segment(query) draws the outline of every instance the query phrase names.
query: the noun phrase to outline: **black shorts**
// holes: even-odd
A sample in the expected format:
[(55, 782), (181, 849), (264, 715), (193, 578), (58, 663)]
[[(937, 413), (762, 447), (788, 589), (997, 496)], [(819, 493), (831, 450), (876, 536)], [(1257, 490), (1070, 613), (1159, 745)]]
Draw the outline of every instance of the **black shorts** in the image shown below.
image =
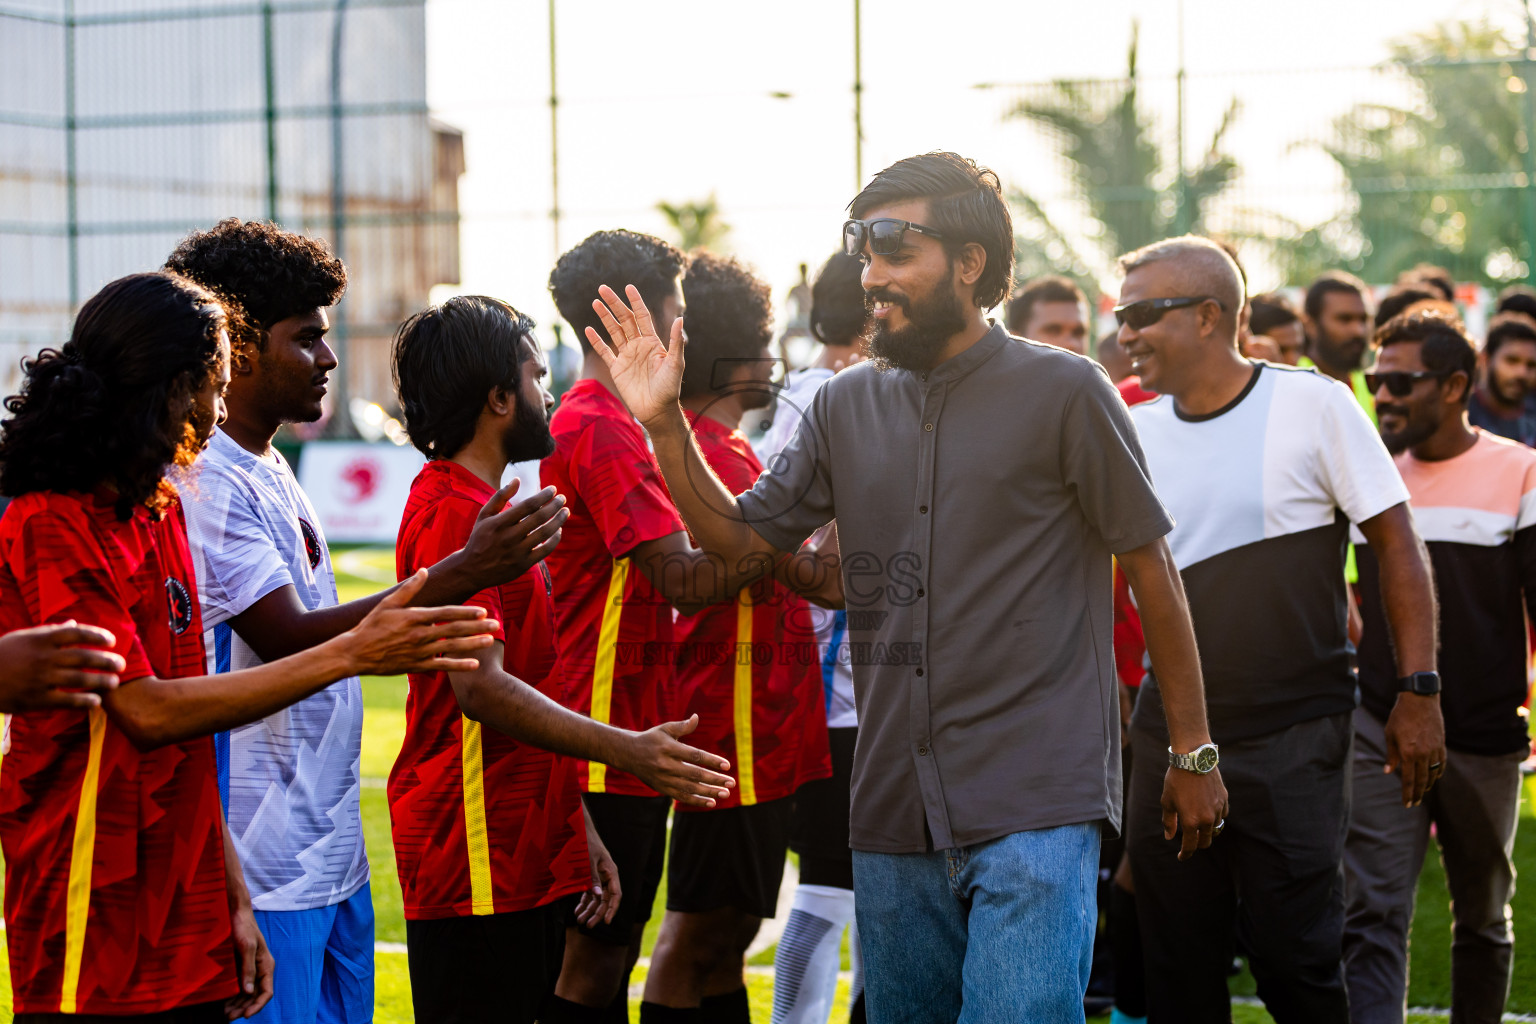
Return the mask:
[(464, 1024), (494, 1021), (509, 1024), (533, 1024), (539, 1019), (558, 979), (563, 959), (565, 928), (576, 901), (574, 895), (531, 910), (489, 915), (406, 921), (409, 971), (415, 1020)]
[(699, 913), (729, 907), (762, 918), (774, 917), (788, 849), (788, 841), (794, 798), (784, 798), (750, 806), (699, 812), (679, 812), (674, 818), (667, 872), (668, 887), (667, 910), (676, 912)]
[(44, 1013), (24, 1013), (15, 1015), (14, 1020), (18, 1024), (219, 1024), (227, 1019), (224, 1012), (224, 1000), (217, 1000), (150, 1014), (120, 1016), (113, 1015)]
[(593, 825), (618, 869), (622, 897), (613, 921), (586, 927), (570, 922), (584, 934), (607, 945), (630, 946), (636, 926), (642, 927), (649, 921), (664, 871), (667, 839), (666, 823), (672, 800), (662, 796), (646, 797), (606, 793), (586, 793), (582, 798)]
[(831, 753), (832, 776), (804, 784), (795, 794), (795, 810), (790, 846), (800, 857), (800, 882), (806, 884), (853, 889), (852, 857), (849, 846), (851, 775), (858, 727), (828, 729)]

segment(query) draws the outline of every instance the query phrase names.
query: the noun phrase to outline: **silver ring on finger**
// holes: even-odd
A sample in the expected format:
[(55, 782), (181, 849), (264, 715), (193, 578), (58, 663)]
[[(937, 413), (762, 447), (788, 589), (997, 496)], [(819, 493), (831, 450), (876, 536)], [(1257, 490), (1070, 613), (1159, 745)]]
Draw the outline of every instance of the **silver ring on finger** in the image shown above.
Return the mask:
[(1211, 829), (1211, 833), (1213, 838), (1220, 835), (1225, 826), (1225, 819), (1223, 816)]

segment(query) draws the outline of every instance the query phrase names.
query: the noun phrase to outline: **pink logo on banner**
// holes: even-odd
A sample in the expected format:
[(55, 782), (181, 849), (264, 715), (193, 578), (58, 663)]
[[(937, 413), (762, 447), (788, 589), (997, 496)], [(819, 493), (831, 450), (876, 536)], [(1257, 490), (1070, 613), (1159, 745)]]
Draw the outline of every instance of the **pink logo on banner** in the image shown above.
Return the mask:
[(347, 492), (347, 500), (353, 502), (366, 501), (378, 491), (383, 475), (383, 468), (378, 460), (368, 457), (357, 457), (346, 463), (341, 472), (340, 479)]

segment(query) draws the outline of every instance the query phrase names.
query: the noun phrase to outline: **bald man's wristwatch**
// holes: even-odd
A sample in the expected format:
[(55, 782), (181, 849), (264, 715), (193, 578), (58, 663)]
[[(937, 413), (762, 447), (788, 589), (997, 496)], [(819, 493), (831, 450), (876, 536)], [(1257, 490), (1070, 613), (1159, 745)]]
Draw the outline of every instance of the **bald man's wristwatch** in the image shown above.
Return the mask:
[(1168, 748), (1170, 766), (1198, 774), (1207, 774), (1216, 768), (1219, 762), (1219, 749), (1214, 743), (1205, 743), (1190, 752), (1182, 754), (1175, 753), (1172, 747)]
[(1418, 672), (1398, 679), (1398, 688), (1400, 692), (1406, 692), (1425, 696), (1439, 694), (1441, 690), (1441, 681), (1437, 672)]

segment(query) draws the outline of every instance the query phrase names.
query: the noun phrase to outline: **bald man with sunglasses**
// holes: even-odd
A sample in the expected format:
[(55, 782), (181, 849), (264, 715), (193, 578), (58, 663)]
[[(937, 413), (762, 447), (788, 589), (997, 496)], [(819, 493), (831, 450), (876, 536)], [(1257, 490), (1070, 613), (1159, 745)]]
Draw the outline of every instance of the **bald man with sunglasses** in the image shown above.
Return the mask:
[(1235, 927), (1247, 950), (1260, 995), (1278, 1024), (1348, 1024), (1349, 1008), (1340, 964), (1343, 923), (1342, 857), (1349, 816), (1350, 755), (1356, 688), (1345, 624), (1344, 550), (1349, 522), (1355, 523), (1379, 559), (1383, 600), (1405, 686), (1385, 722), (1385, 771), (1398, 773), (1402, 804), (1417, 806), (1444, 765), (1444, 737), (1435, 672), (1435, 607), (1427, 555), (1407, 509), (1408, 493), (1385, 447), (1347, 387), (1319, 373), (1246, 360), (1238, 350), (1238, 314), (1245, 300), (1239, 271), (1225, 251), (1207, 239), (1185, 235), (1124, 255), (1119, 340), (1145, 384), (1163, 396), (1131, 409), (1158, 492), (1177, 523), (1168, 540), (1189, 600), (1201, 657), (1208, 717), (1234, 810), (1207, 856), (1182, 864), (1160, 825), (1161, 759), (1172, 757), (1157, 666), (1142, 685), (1132, 720), (1133, 767), (1126, 832), (1146, 957), (1150, 1024), (1226, 1024), (1232, 1019), (1227, 984)]

